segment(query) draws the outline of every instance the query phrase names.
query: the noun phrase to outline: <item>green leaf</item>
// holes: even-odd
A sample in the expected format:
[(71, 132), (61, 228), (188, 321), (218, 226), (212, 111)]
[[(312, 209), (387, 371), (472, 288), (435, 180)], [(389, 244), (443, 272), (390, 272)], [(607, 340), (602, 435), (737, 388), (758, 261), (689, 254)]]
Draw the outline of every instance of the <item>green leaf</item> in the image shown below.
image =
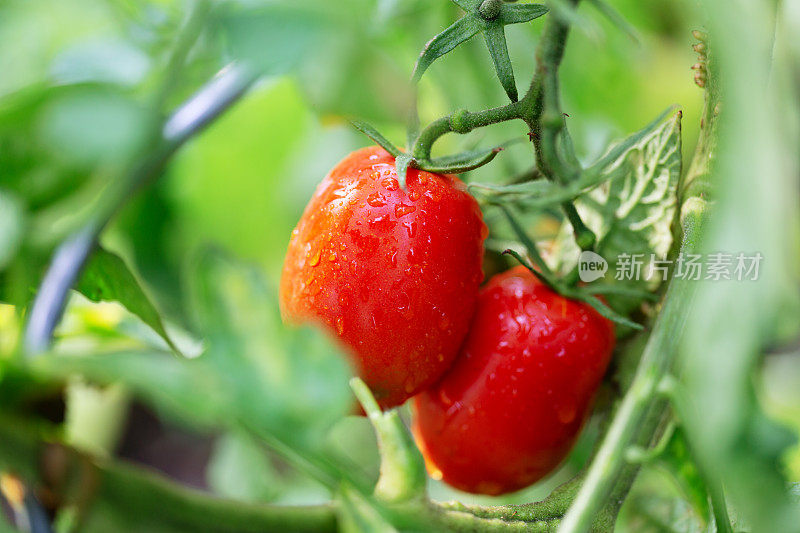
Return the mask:
[(485, 40), (493, 61), (496, 73), (506, 93), (512, 102), (518, 101), (518, 93), (506, 41), (503, 24), (499, 23), (489, 23), (484, 31)]
[(184, 422), (203, 429), (217, 427), (221, 422), (236, 415), (226, 409), (225, 400), (226, 395), (213, 371), (199, 360), (189, 360), (177, 358), (166, 352), (150, 351), (125, 351), (94, 355), (43, 355), (31, 361), (31, 368), (41, 376), (56, 379), (64, 379), (78, 374), (93, 382), (104, 384), (123, 383), (144, 401)]
[[(681, 147), (680, 112), (665, 122), (662, 117), (613, 147), (583, 174), (581, 180), (585, 185), (600, 181), (601, 185), (580, 196), (575, 202), (582, 219), (599, 238), (595, 251), (609, 263), (609, 268), (603, 279), (585, 287), (591, 292), (594, 285), (610, 284), (626, 288), (618, 294), (606, 290), (608, 304), (619, 312), (626, 314), (639, 306), (644, 299), (630, 296), (636, 292), (654, 292), (660, 285), (662, 275), (657, 271), (652, 271), (652, 257), (659, 261), (665, 258), (672, 244), (672, 227), (677, 215), (677, 189), (681, 171)], [(557, 241), (556, 250), (564, 271), (571, 270), (576, 263), (580, 251), (571, 239), (571, 229), (566, 222)], [(626, 279), (631, 272), (634, 254), (641, 262), (638, 279)], [(605, 181), (596, 178), (606, 176)]]
[(198, 260), (193, 289), (193, 297), (201, 328), (206, 333), (207, 351), (204, 356), (229, 397), (229, 407), (248, 428), (262, 428), (282, 441), (301, 448), (316, 448), (331, 425), (350, 410), (353, 401), (347, 382), (352, 375), (344, 356), (324, 332), (310, 328), (290, 329), (282, 324), (276, 297), (257, 270), (238, 263), (218, 251), (208, 250)]
[(498, 19), (500, 23), (504, 25), (509, 24), (522, 23), (527, 22), (546, 14), (549, 10), (546, 5), (538, 4), (515, 4), (507, 3), (502, 6)]
[(631, 135), (622, 141), (611, 146), (604, 155), (600, 157), (597, 161), (588, 167), (586, 171), (599, 173), (607, 171), (609, 167), (619, 163), (624, 156), (637, 145), (640, 144), (660, 128), (667, 117), (671, 114), (675, 112), (675, 106), (671, 106), (650, 123), (640, 130)]
[(166, 332), (160, 315), (156, 308), (124, 261), (118, 256), (102, 248), (98, 248), (90, 257), (82, 276), (75, 289), (94, 302), (107, 301), (114, 301), (118, 302), (135, 315), (162, 337), (173, 350), (178, 351)]
[(688, 500), (694, 508), (697, 514), (703, 521), (707, 521), (711, 515), (711, 509), (709, 504), (707, 487), (691, 456), (684, 431), (680, 427), (676, 427), (668, 436), (664, 436), (667, 440), (662, 454), (658, 456), (658, 464), (667, 470), (677, 481)]
[(367, 136), (383, 148), (395, 158), (404, 153), (387, 139), (375, 128), (365, 122), (358, 120), (351, 120), (350, 123), (358, 130)]
[(299, 465), (299, 458), (314, 457), (315, 464), (308, 469), (330, 486), (334, 466), (320, 466), (318, 452), (331, 425), (349, 412), (353, 402), (347, 383), (351, 375), (347, 362), (326, 335), (314, 329), (289, 329), (282, 325), (276, 299), (257, 270), (236, 263), (217, 252), (206, 252), (197, 265), (194, 287), (194, 303), (199, 315), (200, 328), (205, 333), (207, 349), (200, 357), (189, 359), (169, 357), (163, 352), (122, 352), (90, 356), (80, 355), (40, 356), (31, 363), (34, 370), (46, 377), (64, 378), (78, 373), (89, 380), (107, 384), (121, 382), (146, 402), (186, 422), (201, 428), (225, 428), (246, 430), (266, 439)]
[(482, 29), (482, 25), (477, 19), (470, 15), (466, 15), (460, 19), (430, 40), (426, 45), (416, 63), (412, 77), (412, 81), (416, 82), (420, 79), (429, 66), (437, 59), (443, 55), (451, 51), (460, 44), (469, 39)]

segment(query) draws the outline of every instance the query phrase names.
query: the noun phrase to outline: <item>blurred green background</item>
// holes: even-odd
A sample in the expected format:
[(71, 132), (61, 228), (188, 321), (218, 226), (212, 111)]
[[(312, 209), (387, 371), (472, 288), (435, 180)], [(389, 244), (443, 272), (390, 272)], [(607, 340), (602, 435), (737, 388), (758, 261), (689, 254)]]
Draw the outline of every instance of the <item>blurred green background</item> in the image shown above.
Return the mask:
[[(170, 75), (165, 57), (188, 11), (188, 2), (116, 0), (3, 0), (0, 11), (0, 188), (14, 191), (14, 201), (23, 206), (25, 241), (9, 245), (29, 255), (22, 277), (33, 276), (45, 252), (80, 221), (98, 193), (143, 148), (151, 120), (168, 112), (229, 60), (241, 56), (264, 57), (266, 76), (233, 108), (180, 150), (159, 180), (136, 195), (103, 234), (102, 245), (126, 259), (165, 318), (171, 334), (188, 353), (197, 348), (184, 275), (200, 251), (211, 243), (258, 267), (275, 287), (290, 234), (317, 183), (347, 152), (371, 142), (346, 124), (347, 116), (371, 122), (399, 145), (403, 142), (409, 76), (425, 42), (460, 16), (459, 8), (443, 0), (349, 0), (299, 3), (319, 15), (298, 23), (261, 13), (259, 1), (215, 2), (212, 21), (189, 53), (187, 66), (163, 95), (157, 90)], [(581, 8), (584, 23), (571, 34), (562, 71), (563, 106), (579, 155), (587, 161), (601, 154), (609, 142), (645, 125), (672, 103), (683, 108), (684, 161), (691, 159), (699, 127), (703, 93), (694, 83), (690, 67), (696, 62), (691, 31), (699, 28), (700, 10), (694, 1), (652, 2), (613, 0), (613, 4), (642, 35), (637, 44), (587, 5)], [(290, 471), (245, 434), (198, 434), (137, 404), (129, 411), (126, 392), (75, 386), (73, 402), (98, 411), (70, 421), (73, 442), (101, 450), (119, 439), (118, 454), (156, 466), (184, 482), (232, 497), (258, 501), (315, 502), (328, 498), (325, 489)], [(474, 110), (506, 103), (484, 44), (476, 38), (435, 63), (420, 84), (419, 103), (423, 124), (461, 107)], [(62, 342), (79, 348), (159, 342), (156, 336), (117, 304), (95, 304), (75, 295), (59, 333)], [(786, 358), (772, 358), (764, 371), (763, 401), (773, 415), (800, 429), (800, 365)], [(334, 427), (332, 444), (376, 476), (377, 452), (367, 420), (351, 417)], [(536, 21), (508, 28), (509, 48), (519, 88), (525, 88), (533, 73), (533, 52), (542, 24)], [(505, 183), (532, 166), (531, 145), (521, 142), (502, 153), (493, 163), (465, 176), (466, 180)], [(526, 136), (522, 124), (498, 125), (464, 136), (447, 136), (435, 147), (439, 154)], [(586, 461), (596, 428), (592, 424), (563, 471), (542, 484), (501, 501), (522, 502), (541, 497)], [(670, 502), (679, 488), (657, 468), (650, 468), (641, 477), (628, 506), (637, 506), (642, 493)], [(16, 344), (20, 318), (9, 305), (0, 305), (0, 353), (10, 353)], [(501, 500), (464, 495), (432, 481), (433, 498), (489, 503)], [(785, 460), (789, 478), (800, 481), (800, 452), (796, 449)], [(645, 531), (640, 512), (622, 513), (634, 531)], [(305, 58), (299, 64), (281, 65), (296, 55)]]

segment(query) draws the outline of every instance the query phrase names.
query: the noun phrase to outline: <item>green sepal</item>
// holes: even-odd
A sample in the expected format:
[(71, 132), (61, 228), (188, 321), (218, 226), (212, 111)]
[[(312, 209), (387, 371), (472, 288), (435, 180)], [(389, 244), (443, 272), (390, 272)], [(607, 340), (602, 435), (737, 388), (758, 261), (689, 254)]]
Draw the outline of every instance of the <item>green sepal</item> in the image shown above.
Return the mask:
[(416, 168), (416, 162), (411, 155), (402, 152), (395, 156), (395, 165), (398, 183), (401, 189), (405, 190), (406, 186), (407, 171), (409, 167)]
[(512, 102), (518, 101), (518, 93), (506, 41), (503, 24), (498, 22), (488, 23), (484, 31), (484, 35), (495, 69), (497, 75), (506, 93)]
[(510, 24), (523, 23), (528, 22), (546, 14), (549, 10), (545, 5), (539, 4), (505, 4), (502, 9), (497, 19), (502, 25)]
[[(513, 257), (530, 271), (535, 276), (546, 285), (556, 292), (567, 298), (580, 301), (590, 306), (602, 316), (616, 323), (638, 330), (642, 330), (643, 326), (626, 318), (613, 310), (601, 300), (581, 287), (575, 288), (569, 287), (563, 284), (553, 276), (541, 272), (534, 267), (529, 261), (516, 251), (511, 249), (506, 249), (503, 253)], [(535, 250), (535, 246), (529, 249), (526, 245), (530, 255), (531, 249)]]
[(631, 328), (637, 330), (642, 330), (645, 328), (640, 324), (630, 320), (616, 312), (601, 300), (595, 296), (588, 293), (584, 288), (578, 288), (570, 291), (565, 296), (579, 300), (589, 305), (604, 317), (614, 322)]
[(396, 158), (403, 153), (403, 152), (386, 138), (372, 126), (365, 122), (357, 120), (350, 120), (351, 125), (367, 136), (377, 144), (383, 148), (394, 157)]
[(482, 149), (469, 151), (442, 157), (415, 161), (415, 167), (426, 171), (438, 173), (457, 174), (476, 169), (492, 161), (498, 154), (515, 141), (513, 140), (489, 149)]
[(412, 82), (417, 82), (430, 65), (437, 59), (443, 55), (451, 51), (459, 45), (469, 39), (482, 29), (482, 22), (470, 15), (466, 15), (437, 35), (428, 42), (417, 60), (412, 77)]
[(543, 15), (548, 12), (548, 8), (540, 4), (523, 4), (517, 5), (506, 2), (501, 3), (499, 13), (487, 20), (480, 12), (481, 0), (452, 0), (467, 12), (463, 17), (430, 40), (422, 51), (412, 74), (412, 81), (417, 82), (430, 65), (437, 59), (455, 48), (479, 32), (483, 32), (498, 76), (504, 89), (511, 100), (515, 102), (519, 99), (508, 52), (504, 31), (504, 25), (528, 22)]

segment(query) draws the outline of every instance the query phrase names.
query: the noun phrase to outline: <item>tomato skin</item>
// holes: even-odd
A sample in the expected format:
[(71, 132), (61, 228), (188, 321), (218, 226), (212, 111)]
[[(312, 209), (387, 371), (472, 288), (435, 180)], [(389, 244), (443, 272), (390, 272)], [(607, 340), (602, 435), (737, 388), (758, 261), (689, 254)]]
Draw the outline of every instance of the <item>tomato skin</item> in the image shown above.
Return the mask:
[(338, 164), (321, 182), (294, 231), (287, 251), (280, 288), (282, 316), (289, 322), (318, 321), (328, 326), (350, 350), (355, 369), (370, 387), (383, 408), (396, 406), (437, 380), (452, 363), (467, 332), (476, 304), (482, 273), (483, 242), (487, 233), (478, 204), (456, 177), (408, 169), (406, 190), (399, 189), (393, 156), (376, 146), (355, 151)]
[(570, 451), (589, 413), (593, 397), (609, 363), (615, 341), (613, 324), (586, 304), (566, 299), (544, 285), (521, 265), (492, 278), (480, 292), (478, 307), (470, 332), (454, 365), (436, 385), (415, 398), (414, 433), (431, 475), (463, 491), (494, 495), (515, 491), (534, 483), (554, 470)]

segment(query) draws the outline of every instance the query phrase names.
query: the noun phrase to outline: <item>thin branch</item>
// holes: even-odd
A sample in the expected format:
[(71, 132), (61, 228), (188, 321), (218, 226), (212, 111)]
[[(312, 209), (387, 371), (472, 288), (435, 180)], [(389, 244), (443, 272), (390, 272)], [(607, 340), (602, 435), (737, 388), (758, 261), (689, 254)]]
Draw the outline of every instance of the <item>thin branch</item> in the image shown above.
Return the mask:
[[(625, 453), (643, 435), (652, 435), (656, 430), (663, 414), (663, 409), (653, 409), (655, 402), (663, 401), (656, 392), (657, 387), (674, 363), (680, 339), (676, 332), (682, 331), (697, 288), (693, 280), (673, 279), (665, 296), (664, 305), (643, 353), (636, 375), (619, 408), (587, 473), (585, 481), (559, 528), (559, 533), (576, 533), (588, 531), (595, 516), (607, 502), (626, 464)], [(684, 238), (683, 251), (689, 253), (696, 247), (700, 232), (700, 223), (687, 224), (687, 232)], [(703, 218), (702, 210), (690, 214), (696, 223)], [(625, 483), (629, 486), (633, 480), (632, 476)]]

